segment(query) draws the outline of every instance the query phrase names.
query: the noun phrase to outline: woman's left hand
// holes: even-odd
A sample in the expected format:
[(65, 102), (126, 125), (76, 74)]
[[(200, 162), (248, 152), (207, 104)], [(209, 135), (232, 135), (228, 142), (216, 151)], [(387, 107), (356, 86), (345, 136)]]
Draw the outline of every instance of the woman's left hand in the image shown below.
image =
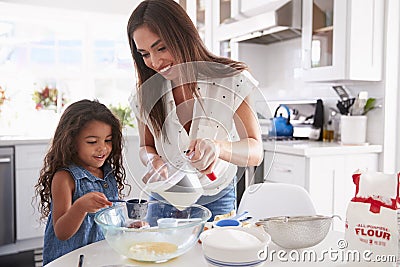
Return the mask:
[(212, 172), (214, 166), (220, 154), (220, 147), (216, 141), (206, 138), (204, 139), (196, 139), (191, 141), (188, 148), (189, 153), (187, 156), (190, 158), (192, 166), (196, 168), (200, 172), (204, 174), (208, 174)]

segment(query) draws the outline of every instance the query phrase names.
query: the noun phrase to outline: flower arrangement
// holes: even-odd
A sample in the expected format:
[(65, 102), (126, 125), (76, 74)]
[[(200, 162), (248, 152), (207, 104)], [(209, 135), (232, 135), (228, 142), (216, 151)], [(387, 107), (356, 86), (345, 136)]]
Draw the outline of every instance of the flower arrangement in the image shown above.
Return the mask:
[[(34, 91), (32, 99), (33, 99), (36, 104), (35, 108), (38, 110), (45, 109), (56, 109), (57, 105), (58, 97), (59, 92), (57, 88), (52, 88), (48, 86), (45, 86), (41, 91), (37, 90)], [(66, 100), (63, 96), (61, 98), (62, 102), (61, 104), (62, 108), (65, 104)]]
[(133, 128), (135, 127), (134, 122), (134, 117), (131, 116), (132, 111), (130, 107), (128, 106), (123, 107), (121, 104), (118, 104), (118, 106), (109, 105), (109, 108), (112, 112), (120, 121), (123, 127), (128, 126)]
[(5, 88), (4, 90), (0, 85), (0, 106), (2, 106), (7, 99), (5, 92)]

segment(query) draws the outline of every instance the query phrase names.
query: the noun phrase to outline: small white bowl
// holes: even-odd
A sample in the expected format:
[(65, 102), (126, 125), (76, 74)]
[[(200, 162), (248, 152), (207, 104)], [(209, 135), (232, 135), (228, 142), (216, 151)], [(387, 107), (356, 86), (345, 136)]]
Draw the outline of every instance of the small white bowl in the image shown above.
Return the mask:
[(219, 227), (203, 232), (200, 236), (204, 256), (210, 266), (257, 266), (263, 264), (265, 259), (259, 257), (261, 251), (265, 251), (266, 248), (271, 241), (271, 237), (261, 229), (256, 227), (242, 228)]

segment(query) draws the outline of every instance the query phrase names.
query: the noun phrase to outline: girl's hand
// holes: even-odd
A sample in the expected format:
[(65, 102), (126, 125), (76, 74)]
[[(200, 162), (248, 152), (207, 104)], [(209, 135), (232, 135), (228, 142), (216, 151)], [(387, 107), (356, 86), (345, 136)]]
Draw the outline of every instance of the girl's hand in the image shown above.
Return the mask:
[(220, 148), (218, 144), (214, 141), (210, 139), (206, 138), (207, 139), (200, 139), (192, 140), (189, 145), (188, 150), (191, 152), (187, 155), (190, 159), (192, 166), (196, 168), (200, 172), (204, 174), (208, 174), (212, 172), (213, 168), (216, 163), (216, 161), (219, 157), (220, 153)]
[(165, 180), (168, 178), (168, 169), (166, 163), (162, 160), (160, 156), (156, 155), (158, 156), (154, 156), (151, 160), (150, 159), (147, 165), (147, 171), (143, 177), (142, 176), (142, 181), (146, 184), (150, 182), (155, 182)]
[(112, 206), (112, 202), (108, 201), (108, 200), (104, 194), (99, 192), (91, 192), (84, 195), (77, 200), (75, 201), (76, 205), (78, 205), (81, 210), (85, 212), (92, 213), (96, 212), (101, 209), (107, 207)]

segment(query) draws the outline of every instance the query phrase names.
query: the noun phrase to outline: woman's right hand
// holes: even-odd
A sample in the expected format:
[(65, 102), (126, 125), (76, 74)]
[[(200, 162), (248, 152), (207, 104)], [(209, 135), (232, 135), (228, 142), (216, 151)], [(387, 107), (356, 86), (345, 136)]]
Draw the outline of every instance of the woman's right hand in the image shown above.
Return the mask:
[(142, 178), (142, 180), (145, 184), (149, 183), (154, 182), (165, 180), (168, 178), (168, 171), (167, 164), (162, 160), (160, 156), (157, 155), (150, 160), (149, 161), (147, 165), (147, 170), (145, 174)]

